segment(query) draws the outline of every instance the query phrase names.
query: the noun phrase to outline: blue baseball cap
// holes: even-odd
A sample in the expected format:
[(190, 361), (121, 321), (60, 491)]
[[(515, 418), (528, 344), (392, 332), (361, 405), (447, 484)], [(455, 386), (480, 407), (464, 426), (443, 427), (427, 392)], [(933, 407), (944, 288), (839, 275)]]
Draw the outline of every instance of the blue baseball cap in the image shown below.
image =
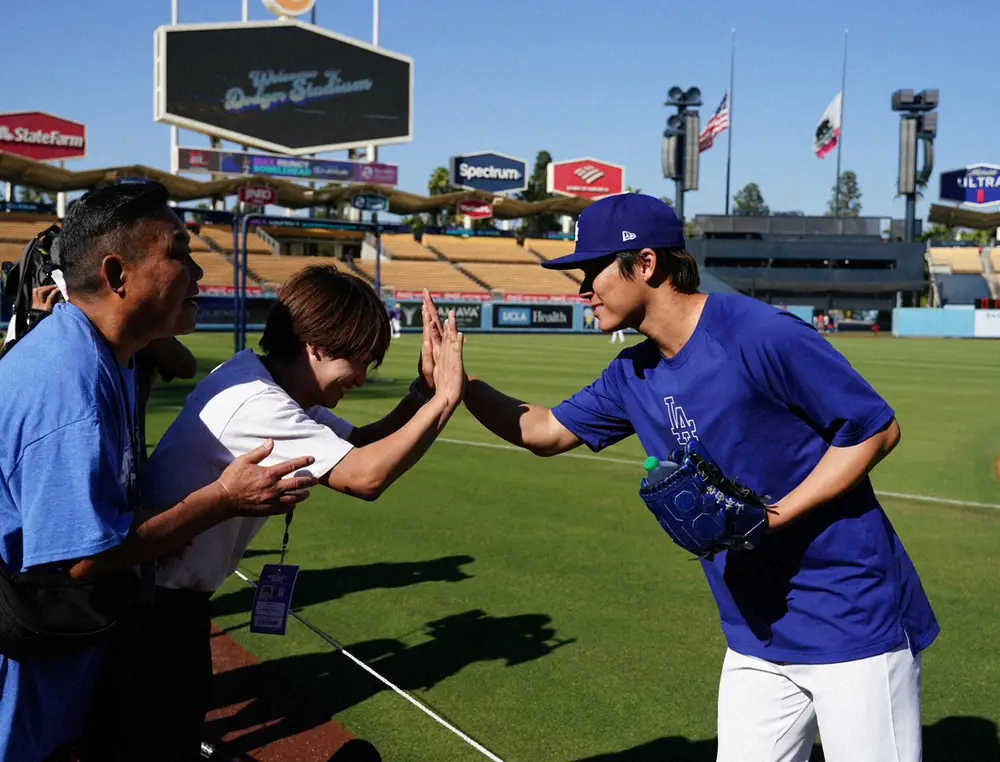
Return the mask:
[(672, 208), (657, 198), (642, 194), (624, 193), (603, 198), (593, 203), (580, 213), (576, 227), (576, 245), (574, 253), (541, 263), (544, 268), (559, 270), (579, 268), (583, 263), (622, 251), (663, 248), (684, 248), (685, 244), (683, 226)]

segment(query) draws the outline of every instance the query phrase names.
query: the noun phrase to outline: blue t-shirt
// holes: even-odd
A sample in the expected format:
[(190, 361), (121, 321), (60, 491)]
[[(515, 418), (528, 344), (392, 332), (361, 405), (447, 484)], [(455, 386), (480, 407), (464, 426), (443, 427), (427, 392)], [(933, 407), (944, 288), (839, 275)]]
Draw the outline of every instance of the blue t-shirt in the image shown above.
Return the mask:
[[(726, 474), (776, 501), (801, 484), (831, 446), (850, 448), (884, 429), (895, 416), (891, 408), (828, 341), (799, 318), (743, 295), (711, 294), (693, 336), (673, 358), (665, 358), (651, 340), (623, 350), (595, 382), (552, 410), (556, 418), (596, 452), (636, 433), (647, 453), (662, 458), (694, 437), (700, 441)], [(719, 611), (723, 631), (732, 650), (774, 662), (830, 663), (870, 657), (908, 643), (915, 654), (930, 645), (940, 629), (913, 565), (866, 478), (846, 494), (771, 535), (754, 551), (730, 550), (702, 563)]]
[[(61, 304), (0, 361), (0, 554), (7, 566), (21, 570), (96, 555), (120, 544), (129, 532), (132, 516), (128, 500), (128, 480), (134, 475), (123, 392), (137, 417), (134, 373), (119, 365), (106, 344), (77, 306)], [(42, 662), (18, 662), (0, 655), (0, 759), (38, 761), (55, 749), (77, 739), (90, 701), (104, 648), (96, 647)]]

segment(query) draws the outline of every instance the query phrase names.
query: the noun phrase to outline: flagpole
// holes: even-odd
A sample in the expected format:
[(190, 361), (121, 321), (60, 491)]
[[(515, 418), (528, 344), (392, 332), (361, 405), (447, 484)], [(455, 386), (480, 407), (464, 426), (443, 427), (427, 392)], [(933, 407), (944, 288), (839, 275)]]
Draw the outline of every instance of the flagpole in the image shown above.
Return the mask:
[(728, 98), (728, 145), (726, 175), (726, 184), (725, 215), (729, 216), (730, 202), (731, 157), (732, 143), (733, 117), (733, 108), (734, 92), (733, 94), (734, 80), (735, 42), (735, 28), (732, 29), (731, 44), (730, 79)]
[(841, 213), (840, 200), (841, 188), (840, 184), (841, 172), (841, 153), (843, 141), (844, 127), (844, 117), (846, 93), (847, 54), (848, 40), (848, 30), (845, 28), (842, 74), (841, 101), (840, 106), (840, 134), (838, 138), (837, 151), (835, 194), (835, 204), (836, 216), (839, 217)]

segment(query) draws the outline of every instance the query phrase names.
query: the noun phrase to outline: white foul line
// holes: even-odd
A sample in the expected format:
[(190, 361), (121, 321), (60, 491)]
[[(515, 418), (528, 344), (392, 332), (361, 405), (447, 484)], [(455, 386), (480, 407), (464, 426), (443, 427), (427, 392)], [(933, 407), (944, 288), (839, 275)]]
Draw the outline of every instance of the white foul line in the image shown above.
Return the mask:
[[(494, 762), (504, 761), (462, 731), (442, 718), (429, 708), (381, 675), (362, 661), (350, 653), (340, 644), (326, 633), (306, 620), (295, 612), (290, 610), (290, 615), (309, 629), (315, 634), (364, 670), (422, 711)], [(234, 574), (256, 589), (257, 583), (245, 575), (241, 570), (237, 569)]]
[[(974, 507), (1000, 510), (1000, 504), (980, 502), (880, 490), (876, 490), (877, 495), (891, 498), (936, 504), (951, 505), (963, 507)], [(595, 462), (630, 465), (636, 467), (641, 467), (641, 461), (637, 460), (569, 452), (559, 455), (558, 458), (571, 458)], [(505, 443), (471, 441), (440, 437), (436, 441), (445, 443), (518, 452), (528, 452), (524, 449)]]

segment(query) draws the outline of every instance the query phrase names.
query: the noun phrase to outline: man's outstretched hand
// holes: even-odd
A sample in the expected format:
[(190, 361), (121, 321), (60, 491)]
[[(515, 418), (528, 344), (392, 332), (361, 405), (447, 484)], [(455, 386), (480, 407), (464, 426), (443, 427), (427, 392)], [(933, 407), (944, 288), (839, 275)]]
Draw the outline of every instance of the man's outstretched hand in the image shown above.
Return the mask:
[(316, 462), (314, 457), (304, 456), (267, 467), (257, 465), (272, 453), (274, 443), (271, 439), (264, 444), (233, 461), (223, 472), (217, 481), (225, 496), (227, 506), (235, 516), (267, 516), (286, 513), (298, 503), (307, 499), (309, 495), (307, 490), (317, 484), (317, 479), (312, 476), (287, 476)]

